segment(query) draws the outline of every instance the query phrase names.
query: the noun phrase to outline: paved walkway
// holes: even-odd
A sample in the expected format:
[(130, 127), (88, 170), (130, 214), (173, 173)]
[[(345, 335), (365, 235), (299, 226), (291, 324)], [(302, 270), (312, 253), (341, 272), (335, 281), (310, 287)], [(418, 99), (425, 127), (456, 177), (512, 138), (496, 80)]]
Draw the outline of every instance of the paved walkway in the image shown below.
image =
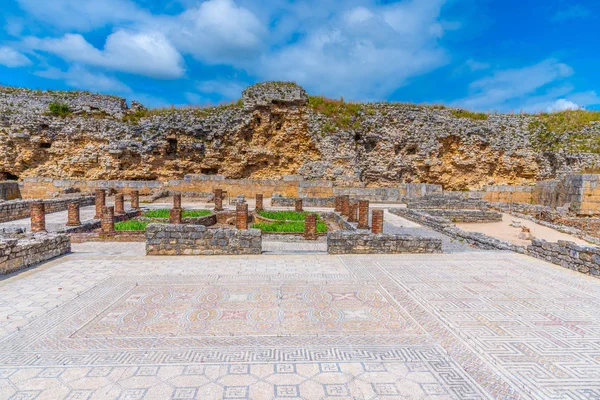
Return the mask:
[(389, 256), (272, 255), (225, 257), (145, 257), (143, 243), (86, 243), (73, 246), (74, 253), (38, 267), (0, 280), (0, 398), (39, 399), (275, 399), (600, 399), (600, 281), (528, 257), (502, 252), (463, 252), (450, 254)]

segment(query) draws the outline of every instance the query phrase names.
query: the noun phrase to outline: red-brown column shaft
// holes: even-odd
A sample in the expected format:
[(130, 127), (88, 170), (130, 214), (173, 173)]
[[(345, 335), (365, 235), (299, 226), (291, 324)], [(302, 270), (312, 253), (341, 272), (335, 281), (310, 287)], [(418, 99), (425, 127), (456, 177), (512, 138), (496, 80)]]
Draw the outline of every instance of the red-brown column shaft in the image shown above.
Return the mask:
[(106, 190), (104, 189), (97, 189), (95, 192), (95, 200), (96, 214), (94, 218), (95, 219), (100, 219), (102, 218), (103, 208), (106, 204)]
[(141, 209), (140, 208), (139, 203), (139, 191), (137, 190), (133, 190), (135, 191), (131, 191), (131, 208), (137, 210)]
[(178, 224), (176, 225), (182, 224), (182, 209), (180, 208), (171, 208), (169, 212), (169, 223), (172, 224)]
[(369, 224), (368, 218), (369, 220), (369, 201), (367, 200), (361, 200), (358, 205), (359, 213), (358, 224), (358, 228), (361, 229), (368, 229), (369, 227), (368, 222)]
[(317, 238), (317, 232), (316, 225), (317, 221), (316, 216), (315, 214), (306, 214), (305, 217), (305, 221), (304, 238), (307, 240), (316, 240)]
[(180, 209), (182, 208), (181, 203), (182, 205), (182, 198), (181, 194), (175, 194), (173, 197), (173, 208), (176, 209)]
[(104, 206), (102, 210), (101, 226), (101, 230), (104, 235), (110, 235), (115, 234), (114, 221), (115, 223), (114, 210), (114, 206)]
[(248, 205), (246, 204), (237, 204), (236, 207), (236, 228), (241, 230), (245, 230), (248, 229)]
[(296, 199), (294, 205), (295, 203), (295, 211), (298, 212), (302, 212), (303, 210), (303, 203), (302, 199)]
[(215, 189), (214, 191), (215, 211), (222, 211), (223, 209), (222, 201), (223, 195), (222, 189)]
[(357, 217), (357, 215), (358, 203), (357, 203), (353, 201), (349, 203), (349, 209), (348, 222), (358, 222)]
[(124, 204), (124, 194), (120, 193), (116, 193), (118, 194), (115, 194), (115, 202), (114, 211), (115, 215), (122, 215), (125, 213)]
[(384, 210), (377, 209), (372, 211), (372, 233), (375, 234), (379, 234), (383, 233), (384, 214)]
[(263, 194), (256, 194), (255, 200), (256, 199), (255, 204), (256, 202), (255, 209), (257, 211), (262, 211), (263, 209)]
[(45, 215), (45, 206), (43, 201), (38, 201), (40, 202), (35, 202), (31, 204), (30, 208), (31, 222), (31, 232), (46, 232)]
[(81, 225), (80, 216), (80, 206), (78, 202), (72, 202), (68, 204), (68, 220), (66, 225), (71, 227), (74, 226), (79, 226)]

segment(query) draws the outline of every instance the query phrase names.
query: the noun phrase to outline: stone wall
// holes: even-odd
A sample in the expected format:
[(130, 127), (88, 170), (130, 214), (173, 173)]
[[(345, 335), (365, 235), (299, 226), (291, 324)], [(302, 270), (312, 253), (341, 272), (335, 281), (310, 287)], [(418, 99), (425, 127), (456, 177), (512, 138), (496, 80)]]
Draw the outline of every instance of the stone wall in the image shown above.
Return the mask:
[(528, 203), (532, 203), (532, 198), (533, 186), (502, 186), (497, 185), (493, 186), (486, 186), (482, 199), (491, 202), (504, 202), (509, 203), (513, 202)]
[(432, 195), (430, 196), (426, 196), (420, 199), (411, 200), (407, 202), (407, 207), (411, 209), (427, 209), (450, 210), (487, 210), (490, 204), (486, 201), (477, 199), (465, 198), (459, 196), (441, 195)]
[(502, 221), (502, 214), (494, 211), (478, 210), (457, 210), (435, 209), (417, 210), (414, 210), (434, 216), (446, 218), (455, 223), (483, 223), (498, 222)]
[(6, 274), (32, 266), (70, 252), (71, 248), (69, 237), (63, 234), (41, 234), (36, 234), (21, 235), (21, 237), (6, 238), (0, 237), (0, 274)]
[(429, 227), (450, 237), (486, 250), (508, 250), (520, 253), (525, 253), (526, 249), (523, 247), (491, 237), (481, 233), (473, 232), (468, 232), (456, 227), (454, 223), (448, 219), (427, 214), (423, 209), (419, 211), (405, 208), (390, 208), (389, 212), (415, 222)]
[(590, 246), (579, 246), (572, 242), (564, 241), (559, 241), (556, 243), (552, 243), (539, 239), (534, 239), (531, 245), (527, 248), (528, 254), (575, 271), (597, 277), (600, 277), (600, 247)]
[[(304, 207), (327, 207), (331, 208), (334, 207), (335, 197), (325, 197), (321, 198), (315, 197), (306, 197), (302, 199)], [(276, 196), (271, 197), (271, 206), (276, 207), (294, 207), (297, 197), (283, 197), (275, 195)]]
[(327, 249), (329, 254), (386, 254), (409, 253), (442, 253), (442, 243), (441, 239), (428, 238), (409, 235), (376, 234), (347, 231), (338, 231), (327, 234)]
[(18, 182), (12, 181), (0, 181), (0, 200), (11, 200), (20, 199), (21, 195)]
[(262, 240), (261, 231), (257, 229), (242, 230), (221, 228), (217, 229), (210, 229), (200, 225), (179, 225), (151, 224), (146, 227), (146, 255), (215, 255), (262, 254)]
[[(30, 217), (30, 205), (36, 201), (34, 200), (14, 200), (0, 203), (0, 222), (5, 222)], [(79, 202), (81, 207), (95, 204), (95, 198), (92, 196), (83, 196), (79, 197), (60, 199), (52, 199), (44, 200), (45, 208), (45, 213), (50, 213), (67, 210), (68, 204), (75, 200)]]

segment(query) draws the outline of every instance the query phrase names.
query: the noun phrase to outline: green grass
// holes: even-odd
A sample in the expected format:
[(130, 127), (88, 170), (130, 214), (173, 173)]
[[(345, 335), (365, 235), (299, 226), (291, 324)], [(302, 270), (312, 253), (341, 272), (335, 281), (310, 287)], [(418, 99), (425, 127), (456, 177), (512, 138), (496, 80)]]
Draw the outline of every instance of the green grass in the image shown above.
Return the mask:
[(67, 104), (57, 102), (53, 102), (48, 105), (48, 106), (50, 114), (57, 116), (64, 117), (72, 113), (71, 109), (70, 108)]
[(342, 99), (338, 100), (328, 99), (322, 96), (309, 96), (309, 107), (313, 109), (316, 112), (325, 115), (330, 118), (330, 121), (326, 122), (323, 128), (325, 132), (330, 133), (338, 129), (346, 129), (355, 128), (361, 124), (359, 122), (362, 117), (362, 112), (365, 105), (357, 103), (350, 103), (346, 102)]
[(489, 117), (489, 115), (485, 113), (479, 112), (472, 112), (467, 110), (459, 109), (453, 109), (451, 112), (453, 116), (457, 117), (458, 118), (465, 118), (473, 120), (487, 120)]
[[(259, 212), (259, 215), (265, 218), (274, 220), (287, 221), (304, 221), (306, 214), (310, 214), (308, 212), (286, 211), (263, 211), (265, 210)], [(317, 213), (317, 220), (321, 219)]]
[[(193, 218), (203, 217), (211, 215), (213, 211), (207, 210), (183, 210), (182, 215), (183, 219), (188, 217)], [(169, 218), (169, 209), (154, 209), (156, 210), (151, 210), (143, 214), (144, 217), (151, 218)]]
[(145, 221), (129, 220), (127, 221), (116, 222), (114, 225), (116, 231), (144, 231), (150, 222)]
[(591, 130), (584, 131), (583, 129), (595, 122), (600, 122), (600, 111), (572, 110), (558, 112), (537, 114), (530, 123), (529, 128), (531, 135), (535, 139), (537, 149), (544, 151), (550, 151), (565, 150), (571, 152), (583, 152), (600, 153), (600, 137)]
[[(271, 222), (273, 223), (261, 222), (252, 224), (251, 228), (259, 229), (263, 232), (282, 233), (300, 233), (304, 232), (305, 225), (304, 222), (298, 221), (293, 222)], [(321, 221), (317, 221), (317, 233), (327, 233), (327, 227), (325, 223)]]

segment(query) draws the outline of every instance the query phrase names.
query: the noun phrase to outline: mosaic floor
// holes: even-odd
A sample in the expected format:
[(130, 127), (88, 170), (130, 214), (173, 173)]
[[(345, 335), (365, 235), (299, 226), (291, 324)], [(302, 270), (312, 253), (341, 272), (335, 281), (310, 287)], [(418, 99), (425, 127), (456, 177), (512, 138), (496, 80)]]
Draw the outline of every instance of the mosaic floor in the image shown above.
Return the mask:
[(0, 281), (0, 399), (498, 399), (600, 399), (600, 281), (536, 260), (510, 253), (492, 252), (466, 252), (436, 255), (379, 256), (276, 255), (196, 258), (143, 256), (143, 243), (106, 244), (88, 243), (74, 246), (75, 253)]

